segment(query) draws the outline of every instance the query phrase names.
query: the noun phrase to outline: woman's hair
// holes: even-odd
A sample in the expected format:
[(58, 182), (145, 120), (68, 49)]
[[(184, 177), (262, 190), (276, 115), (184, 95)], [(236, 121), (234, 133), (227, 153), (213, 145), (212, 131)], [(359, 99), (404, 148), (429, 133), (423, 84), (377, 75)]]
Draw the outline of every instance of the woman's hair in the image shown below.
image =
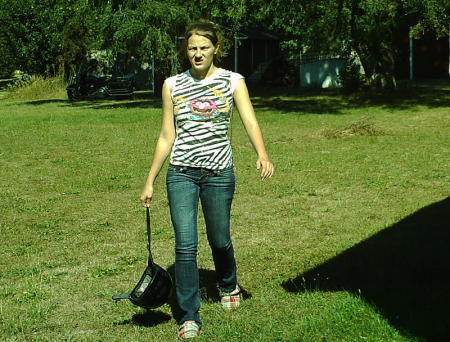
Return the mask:
[(225, 42), (224, 37), (220, 29), (219, 25), (211, 21), (202, 19), (189, 25), (186, 30), (183, 43), (181, 49), (182, 56), (186, 56), (187, 47), (188, 39), (193, 35), (197, 35), (202, 36), (210, 40), (215, 47), (219, 47), (217, 52), (214, 56), (214, 64), (218, 63), (222, 57), (226, 56), (224, 48)]

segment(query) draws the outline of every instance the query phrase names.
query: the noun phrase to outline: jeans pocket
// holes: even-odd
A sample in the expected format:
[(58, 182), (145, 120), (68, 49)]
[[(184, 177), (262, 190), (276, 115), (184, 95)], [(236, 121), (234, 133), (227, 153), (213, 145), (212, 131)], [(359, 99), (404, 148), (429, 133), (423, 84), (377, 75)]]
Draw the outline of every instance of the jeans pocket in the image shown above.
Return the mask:
[(186, 175), (185, 174), (179, 166), (169, 165), (166, 176), (166, 184), (176, 183), (184, 181), (186, 179)]
[(216, 171), (215, 174), (217, 176), (225, 177), (229, 177), (234, 178), (234, 171), (233, 167), (229, 167), (231, 168), (228, 168)]
[(168, 169), (167, 167), (167, 172), (179, 172), (180, 168), (180, 167), (175, 165), (169, 164)]

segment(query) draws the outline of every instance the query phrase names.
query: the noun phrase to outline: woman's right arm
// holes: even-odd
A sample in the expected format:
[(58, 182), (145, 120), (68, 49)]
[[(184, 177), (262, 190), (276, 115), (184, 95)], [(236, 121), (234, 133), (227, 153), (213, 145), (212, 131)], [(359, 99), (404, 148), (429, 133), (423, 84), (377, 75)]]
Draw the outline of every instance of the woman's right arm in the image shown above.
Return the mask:
[(146, 183), (140, 198), (141, 202), (144, 207), (149, 207), (153, 196), (153, 184), (172, 148), (175, 138), (174, 114), (173, 109), (173, 105), (169, 88), (165, 81), (162, 90), (162, 107), (163, 113), (160, 134), (155, 149), (153, 159)]

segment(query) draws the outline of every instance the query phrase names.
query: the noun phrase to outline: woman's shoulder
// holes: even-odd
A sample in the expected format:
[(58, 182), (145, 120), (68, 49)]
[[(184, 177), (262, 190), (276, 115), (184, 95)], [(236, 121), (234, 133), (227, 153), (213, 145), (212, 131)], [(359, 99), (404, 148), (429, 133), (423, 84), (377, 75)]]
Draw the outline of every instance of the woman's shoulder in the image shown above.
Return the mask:
[(177, 75), (173, 75), (166, 78), (165, 81), (169, 81), (170, 82), (177, 79), (177, 78), (184, 77), (188, 76), (188, 72), (186, 71), (184, 71), (184, 72), (176, 74)]
[(242, 79), (244, 79), (244, 76), (240, 74), (239, 73), (224, 69), (221, 69), (221, 73), (228, 79), (230, 80), (231, 88), (231, 92), (234, 93), (239, 81)]
[(172, 76), (171, 76), (165, 79), (165, 83), (169, 86), (170, 89), (174, 89), (173, 88), (178, 80), (185, 77), (189, 77), (189, 73), (186, 71), (183, 72)]
[(242, 79), (245, 77), (240, 74), (236, 72), (233, 72), (233, 71), (221, 68), (220, 70), (223, 75), (227, 75), (228, 76), (232, 79)]

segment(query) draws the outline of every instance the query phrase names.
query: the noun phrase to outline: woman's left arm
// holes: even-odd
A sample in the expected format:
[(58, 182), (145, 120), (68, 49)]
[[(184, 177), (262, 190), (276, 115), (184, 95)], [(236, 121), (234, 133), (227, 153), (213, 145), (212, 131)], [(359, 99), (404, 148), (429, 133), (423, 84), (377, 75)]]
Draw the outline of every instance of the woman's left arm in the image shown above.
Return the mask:
[(268, 156), (265, 147), (262, 133), (257, 120), (253, 106), (250, 99), (247, 87), (243, 78), (238, 83), (233, 95), (235, 103), (246, 131), (255, 150), (258, 156), (256, 164), (257, 169), (261, 171), (261, 179), (267, 179), (273, 176), (274, 171), (274, 167)]

